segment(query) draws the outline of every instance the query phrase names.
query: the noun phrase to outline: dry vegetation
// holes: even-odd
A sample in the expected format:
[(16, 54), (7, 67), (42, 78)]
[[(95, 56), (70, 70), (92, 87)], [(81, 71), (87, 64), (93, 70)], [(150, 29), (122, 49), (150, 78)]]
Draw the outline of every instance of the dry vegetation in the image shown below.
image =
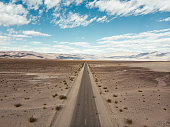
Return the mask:
[[(0, 59), (0, 126), (4, 127), (8, 126), (9, 127), (20, 127), (18, 126), (26, 127), (30, 126), (29, 123), (31, 123), (31, 126), (49, 126), (51, 122), (52, 118), (57, 111), (62, 110), (62, 108), (60, 105), (64, 106), (63, 103), (67, 98), (67, 94), (69, 90), (72, 86), (77, 76), (83, 65), (83, 61), (71, 61), (49, 60), (37, 60), (15, 59)], [(33, 115), (35, 117), (29, 117)]]
[[(169, 102), (170, 94), (170, 70), (168, 71), (169, 65), (170, 67), (170, 62), (122, 62), (116, 61), (118, 62), (110, 61), (89, 61), (90, 68), (99, 90), (100, 95), (102, 95), (112, 114), (112, 118), (118, 122), (119, 126), (126, 127), (170, 127), (170, 100)], [(144, 68), (143, 66), (147, 67), (149, 68)], [(138, 66), (141, 65), (142, 67)]]

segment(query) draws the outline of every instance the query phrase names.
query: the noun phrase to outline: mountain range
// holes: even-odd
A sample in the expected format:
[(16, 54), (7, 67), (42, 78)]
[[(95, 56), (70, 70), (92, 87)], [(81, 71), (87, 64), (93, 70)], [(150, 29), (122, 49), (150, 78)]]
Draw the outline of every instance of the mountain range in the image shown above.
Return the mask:
[(129, 60), (146, 61), (166, 61), (170, 60), (170, 52), (162, 53), (164, 52), (156, 52), (158, 51), (152, 52), (145, 52), (141, 53), (137, 52), (117, 52), (101, 54), (69, 54), (51, 53), (42, 53), (27, 51), (0, 51), (0, 58), (8, 58), (17, 59), (15, 58), (22, 59), (62, 59), (79, 60)]

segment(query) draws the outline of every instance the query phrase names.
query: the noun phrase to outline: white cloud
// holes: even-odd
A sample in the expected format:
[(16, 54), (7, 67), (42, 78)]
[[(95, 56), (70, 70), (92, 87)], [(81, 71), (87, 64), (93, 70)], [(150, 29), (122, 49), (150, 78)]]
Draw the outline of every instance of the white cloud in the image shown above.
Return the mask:
[(69, 44), (69, 42), (63, 42), (53, 41), (54, 43), (61, 44)]
[(16, 5), (11, 3), (7, 4), (5, 4), (2, 2), (0, 2), (0, 25), (6, 26), (17, 25), (22, 25), (27, 24), (31, 21), (27, 20), (27, 17), (26, 17), (28, 13), (28, 11), (21, 5)]
[(11, 39), (7, 36), (1, 36), (0, 34), (0, 41), (5, 41)]
[(152, 39), (156, 39), (160, 37), (170, 36), (170, 29), (165, 29), (161, 30), (157, 30), (145, 32), (137, 34), (133, 33), (126, 34), (113, 36), (109, 37), (105, 37), (98, 40), (101, 41), (101, 40), (104, 41), (113, 41), (123, 39), (127, 39), (125, 40), (130, 39), (128, 40), (133, 39), (140, 39), (145, 38), (143, 39), (147, 38)]
[(8, 34), (15, 34), (19, 33), (12, 28), (10, 28), (6, 30), (10, 33)]
[(166, 18), (159, 21), (167, 21), (165, 22), (170, 21), (170, 17)]
[[(132, 33), (120, 35), (113, 36), (109, 37), (105, 37), (98, 40), (97, 43), (100, 44), (105, 45), (105, 49), (106, 47), (108, 51), (110, 49), (117, 51), (164, 51), (170, 51), (170, 29), (164, 29), (162, 30), (157, 30), (149, 31), (141, 33), (135, 34), (137, 33)], [(164, 45), (169, 45), (169, 47), (168, 47)]]
[(47, 9), (50, 9), (56, 6), (58, 6), (61, 1), (62, 0), (44, 0), (44, 3), (47, 7)]
[(76, 5), (77, 5), (81, 4), (84, 0), (75, 0)]
[(47, 9), (55, 8), (59, 9), (61, 5), (62, 6), (69, 6), (71, 4), (75, 4), (77, 6), (81, 4), (84, 0), (44, 0), (44, 4), (46, 5)]
[(28, 9), (32, 9), (36, 10), (40, 8), (38, 7), (43, 4), (43, 0), (22, 0), (24, 4), (25, 3), (28, 7)]
[(105, 16), (101, 17), (100, 17), (95, 21), (100, 22), (102, 23), (107, 21), (107, 17)]
[(52, 36), (48, 34), (35, 31), (23, 31), (24, 36), (25, 35), (38, 36), (47, 36), (45, 37)]
[(66, 6), (68, 6), (73, 3), (75, 3), (77, 5), (81, 4), (84, 0), (62, 0), (65, 2), (63, 4)]
[(90, 43), (86, 42), (70, 42), (69, 44), (71, 45), (83, 47), (89, 47), (90, 48), (91, 47)]
[(41, 44), (41, 42), (36, 41), (34, 41), (32, 42), (30, 43), (36, 45), (38, 44)]
[(26, 35), (9, 35), (16, 38), (25, 38), (30, 37)]
[(95, 19), (96, 21), (96, 17), (93, 18), (88, 20), (88, 15), (81, 15), (78, 13), (74, 13), (70, 12), (67, 16), (60, 16), (60, 19), (59, 20), (55, 20), (53, 21), (54, 23), (59, 25), (62, 29), (68, 28), (72, 28), (80, 26), (86, 26), (93, 22)]
[(100, 0), (96, 1), (90, 2), (87, 4), (87, 7), (94, 8), (100, 8), (98, 9), (102, 12), (106, 12), (110, 15), (120, 16), (137, 15), (142, 15), (151, 13), (156, 12), (170, 12), (170, 0), (129, 0), (125, 1), (119, 0)]

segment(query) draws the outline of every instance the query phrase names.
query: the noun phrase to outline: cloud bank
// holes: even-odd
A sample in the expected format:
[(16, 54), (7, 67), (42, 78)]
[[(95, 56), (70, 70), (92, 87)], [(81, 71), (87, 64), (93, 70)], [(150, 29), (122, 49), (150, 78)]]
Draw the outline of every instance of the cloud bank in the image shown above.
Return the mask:
[(30, 22), (27, 18), (28, 11), (21, 5), (11, 4), (13, 3), (5, 4), (2, 2), (0, 2), (0, 25), (7, 26), (17, 25), (21, 25), (28, 24)]

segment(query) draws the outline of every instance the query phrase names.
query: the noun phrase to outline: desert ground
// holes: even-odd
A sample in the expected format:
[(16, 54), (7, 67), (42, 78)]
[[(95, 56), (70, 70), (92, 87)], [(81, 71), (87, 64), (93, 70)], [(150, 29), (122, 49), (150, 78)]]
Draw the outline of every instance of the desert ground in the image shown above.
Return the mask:
[[(78, 91), (78, 86), (76, 78), (80, 80), (80, 76), (82, 73), (84, 61), (49, 60), (17, 59), (0, 59), (0, 127), (50, 127), (58, 124), (52, 120), (55, 120), (59, 114), (67, 108), (69, 111), (69, 108), (65, 102), (70, 99), (69, 95), (74, 94), (75, 90)], [(97, 86), (96, 90), (93, 89), (93, 92), (99, 92), (102, 98), (101, 99), (105, 106), (108, 114), (107, 114), (118, 127), (170, 127), (170, 100), (169, 102), (170, 94), (170, 62), (146, 62), (124, 61), (87, 61), (89, 68), (95, 83), (92, 83), (92, 87)], [(96, 103), (97, 107), (102, 103)], [(88, 71), (86, 75), (89, 75)], [(91, 97), (95, 99), (95, 96)]]
[(89, 61), (88, 63), (89, 65), (99, 91), (112, 118), (112, 120), (116, 121), (119, 127), (170, 127), (170, 62), (139, 62), (111, 61)]
[(67, 95), (73, 84), (83, 65), (83, 61), (75, 61), (53, 60), (38, 60), (16, 59), (0, 59), (0, 127), (46, 127), (50, 126), (50, 124), (54, 116), (65, 106), (64, 103), (67, 99)]

